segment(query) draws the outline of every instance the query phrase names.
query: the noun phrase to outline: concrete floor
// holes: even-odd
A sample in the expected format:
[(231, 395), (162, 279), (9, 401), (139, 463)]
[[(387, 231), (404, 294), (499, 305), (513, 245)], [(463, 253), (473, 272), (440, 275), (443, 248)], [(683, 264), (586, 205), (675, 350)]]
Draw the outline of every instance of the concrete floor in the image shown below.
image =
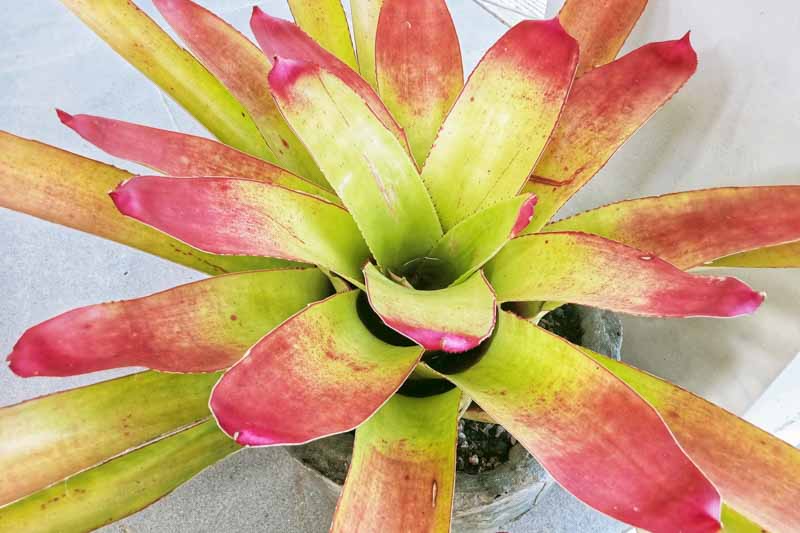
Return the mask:
[[(564, 214), (626, 198), (714, 186), (800, 183), (800, 99), (796, 88), (800, 81), (797, 40), (800, 29), (800, 5), (786, 0), (764, 3), (735, 0), (708, 0), (704, 2), (652, 2), (626, 46), (626, 51), (650, 41), (680, 37), (688, 28), (700, 57), (699, 72), (684, 88), (565, 209)], [(58, 123), (53, 108), (91, 113), (199, 134), (204, 131), (54, 0), (15, 1), (0, 30), (0, 128), (135, 170), (136, 166), (104, 155)], [(770, 296), (755, 316), (731, 320), (664, 320), (625, 318), (624, 359), (674, 381), (734, 411), (744, 412), (800, 348), (800, 273), (789, 271), (737, 271), (731, 272)], [(0, 352), (7, 353), (25, 328), (73, 307), (114, 299), (136, 297), (200, 278), (199, 274), (137, 251), (8, 211), (0, 209)], [(148, 510), (111, 529), (123, 531), (325, 531), (332, 508), (280, 449), (245, 451), (217, 465)], [(502, 23), (468, 0), (450, 1), (465, 51), (465, 67), (471, 69), (484, 51), (505, 29)], [(74, 379), (17, 379), (4, 367), (0, 371), (0, 406), (119, 374), (110, 372)], [(526, 517), (508, 531), (618, 531), (610, 522), (556, 525), (546, 517)], [(246, 32), (252, 0), (207, 0), (202, 1)], [(288, 17), (288, 10), (282, 0), (259, 2), (267, 12)], [(553, 508), (579, 508), (575, 500), (562, 494), (554, 496)], [(141, 6), (161, 20), (147, 0)]]

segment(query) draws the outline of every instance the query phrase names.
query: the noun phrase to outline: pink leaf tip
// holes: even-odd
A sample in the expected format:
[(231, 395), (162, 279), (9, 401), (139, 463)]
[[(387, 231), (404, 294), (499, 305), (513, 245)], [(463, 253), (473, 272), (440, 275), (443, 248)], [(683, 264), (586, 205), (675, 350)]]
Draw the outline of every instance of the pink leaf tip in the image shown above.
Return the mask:
[(520, 234), (528, 225), (534, 216), (534, 208), (538, 201), (538, 198), (535, 194), (531, 194), (527, 200), (522, 205), (520, 209), (516, 220), (511, 232), (510, 238), (513, 238)]
[(277, 55), (274, 59), (274, 64), (268, 76), (269, 83), (275, 97), (286, 101), (290, 100), (290, 93), (292, 87), (301, 76), (315, 72), (319, 69), (316, 66), (304, 61), (284, 58)]
[(61, 123), (70, 127), (70, 123), (74, 120), (74, 116), (60, 109), (56, 108), (56, 112), (59, 119)]

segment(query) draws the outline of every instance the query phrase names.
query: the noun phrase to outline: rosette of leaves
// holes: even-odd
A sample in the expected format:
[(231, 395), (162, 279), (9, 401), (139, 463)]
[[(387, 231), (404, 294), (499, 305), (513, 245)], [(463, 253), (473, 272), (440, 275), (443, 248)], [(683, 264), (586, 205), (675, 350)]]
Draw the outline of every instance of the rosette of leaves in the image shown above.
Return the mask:
[(537, 313), (565, 301), (650, 317), (731, 317), (754, 312), (764, 296), (735, 279), (686, 272), (706, 264), (749, 267), (800, 266), (800, 186), (769, 186), (711, 189), (624, 201), (551, 223), (552, 216), (695, 71), (697, 59), (688, 38), (652, 43), (614, 59), (645, 4), (644, 0), (569, 1), (554, 20), (520, 22), (491, 47), (465, 82), (455, 29), (444, 0), (352, 0), (355, 49), (339, 0), (289, 0), (296, 24), (254, 10), (251, 25), (260, 49), (222, 20), (191, 0), (153, 0), (190, 52), (184, 50), (129, 0), (62, 0), (96, 33), (203, 123), (221, 142), (95, 116), (58, 113), (63, 123), (109, 154), (148, 166), (161, 175), (134, 176), (117, 168), (7, 133), (0, 134), (0, 205), (129, 245), (208, 273), (210, 278), (139, 299), (94, 305), (65, 313), (27, 330), (9, 356), (10, 369), (19, 376), (68, 376), (121, 367), (147, 367), (149, 371), (0, 408), (0, 531), (91, 530), (141, 509), (209, 465), (245, 446), (292, 445), (356, 429), (354, 457), (334, 519), (333, 531), (446, 531), (450, 528), (457, 418), (470, 399), (516, 437), (566, 489), (587, 504), (622, 521), (652, 532), (800, 530), (800, 452), (704, 400), (637, 369), (584, 350), (536, 326)]

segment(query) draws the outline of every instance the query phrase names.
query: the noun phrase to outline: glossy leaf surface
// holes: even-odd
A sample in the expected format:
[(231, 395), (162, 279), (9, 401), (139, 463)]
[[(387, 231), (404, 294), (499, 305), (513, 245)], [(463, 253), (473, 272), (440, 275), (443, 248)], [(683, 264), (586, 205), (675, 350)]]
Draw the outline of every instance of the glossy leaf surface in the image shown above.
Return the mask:
[(421, 355), (422, 349), (415, 346), (400, 347), (387, 344), (372, 335), (360, 319), (357, 299), (359, 290), (338, 294), (308, 307), (277, 327), (252, 348), (244, 358), (225, 374), (213, 391), (210, 404), (220, 426), (240, 444), (254, 446), (297, 444), (354, 429), (377, 410), (401, 385)]
[(352, 463), (336, 511), (331, 531), (345, 533), (370, 533), (376, 531), (391, 533), (449, 531), (455, 478), (455, 450), (460, 391), (455, 388), (447, 393), (421, 398), (395, 395), (368, 420), (357, 429)]
[(582, 233), (566, 232), (524, 235), (513, 240), (485, 267), (485, 274), (496, 291), (498, 301), (552, 301), (578, 303), (636, 315), (671, 317), (707, 316), (728, 317), (751, 313), (763, 303), (764, 297), (737, 279), (725, 277), (697, 276), (686, 273), (657, 257), (628, 246), (596, 236)]
[(73, 310), (44, 322), (28, 330), (16, 344), (8, 359), (13, 372), (21, 376), (69, 376), (109, 369), (136, 366), (171, 372), (207, 372), (228, 368), (241, 358), (249, 347), (274, 327), (306, 305), (329, 296), (333, 292), (328, 279), (318, 269), (265, 271), (231, 274), (191, 283), (138, 299), (94, 305)]
[(556, 20), (544, 21), (524, 21), (510, 30), (488, 51), (469, 78), (464, 89), (446, 119), (423, 168), (422, 177), (430, 192), (445, 231), (479, 210), (515, 196), (525, 182), (551, 133), (573, 80), (578, 53), (577, 44), (563, 29)]

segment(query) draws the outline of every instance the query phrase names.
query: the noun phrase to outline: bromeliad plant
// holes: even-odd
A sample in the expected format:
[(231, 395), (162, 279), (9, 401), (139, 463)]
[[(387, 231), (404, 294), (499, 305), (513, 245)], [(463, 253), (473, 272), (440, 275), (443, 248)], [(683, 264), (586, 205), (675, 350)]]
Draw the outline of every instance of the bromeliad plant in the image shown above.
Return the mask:
[(549, 224), (548, 220), (695, 71), (696, 57), (688, 38), (650, 44), (614, 60), (646, 0), (569, 1), (555, 20), (522, 22), (500, 37), (464, 84), (457, 36), (444, 0), (352, 0), (356, 55), (339, 0), (288, 0), (297, 25), (254, 10), (251, 25), (261, 50), (224, 22), (190, 0), (153, 0), (194, 55), (183, 50), (128, 0), (62, 0), (94, 31), (199, 119), (221, 142), (88, 115), (58, 114), (81, 137), (115, 156), (146, 165), (169, 177), (139, 176), (3, 132), (0, 136), (0, 205), (145, 250), (216, 276), (140, 299), (84, 307), (59, 316), (27, 330), (9, 355), (10, 369), (19, 376), (67, 376), (120, 367), (146, 367), (152, 370), (0, 409), (0, 531), (84, 531), (121, 518), (153, 502), (196, 473), (244, 446), (297, 444), (357, 428), (353, 461), (335, 516), (333, 531), (448, 531), (452, 501), (457, 417), (470, 399), (513, 434), (564, 487), (593, 508), (652, 532), (748, 531), (759, 526), (774, 531), (800, 531), (800, 452), (698, 397), (641, 371), (582, 349), (535, 326), (535, 314), (560, 302), (573, 302), (637, 315), (667, 317), (730, 317), (753, 312), (764, 298), (736, 279), (686, 274), (696, 266), (800, 266), (800, 186), (722, 188), (625, 201)]

